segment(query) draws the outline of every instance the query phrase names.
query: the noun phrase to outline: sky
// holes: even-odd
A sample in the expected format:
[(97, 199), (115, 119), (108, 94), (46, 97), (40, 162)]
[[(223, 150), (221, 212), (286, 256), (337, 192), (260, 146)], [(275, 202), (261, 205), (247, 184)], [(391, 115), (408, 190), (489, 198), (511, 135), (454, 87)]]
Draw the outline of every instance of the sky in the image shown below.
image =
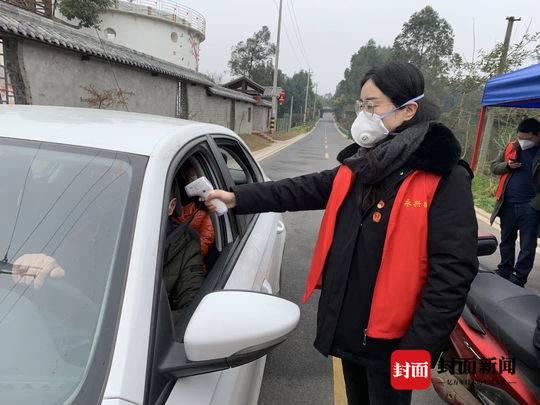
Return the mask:
[[(326, 0), (283, 0), (283, 12), (279, 66), (289, 77), (297, 71), (311, 67), (319, 94), (333, 93), (350, 61), (351, 56), (372, 37), (380, 45), (391, 46), (402, 26), (414, 12), (430, 4), (454, 29), (454, 51), (459, 53), (467, 60), (472, 59), (473, 49), (490, 49), (498, 42), (503, 42), (508, 16), (522, 17), (521, 21), (514, 24), (512, 42), (521, 38), (528, 28), (530, 33), (540, 31), (540, 0), (442, 0), (429, 2), (417, 0), (396, 1)], [(201, 45), (200, 72), (222, 75), (224, 80), (231, 78), (228, 66), (231, 50), (239, 41), (244, 41), (266, 24), (272, 33), (272, 41), (277, 40), (278, 0), (178, 0), (183, 4), (195, 9), (206, 17), (206, 40)]]

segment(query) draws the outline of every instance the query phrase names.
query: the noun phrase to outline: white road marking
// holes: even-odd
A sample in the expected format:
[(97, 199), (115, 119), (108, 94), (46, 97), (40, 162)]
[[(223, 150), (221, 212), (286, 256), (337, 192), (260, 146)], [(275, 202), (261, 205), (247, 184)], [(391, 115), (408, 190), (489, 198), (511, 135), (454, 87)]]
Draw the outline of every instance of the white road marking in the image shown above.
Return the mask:
[(327, 151), (325, 154), (325, 159), (329, 159), (329, 155)]
[(346, 392), (343, 373), (342, 367), (340, 359), (333, 357), (332, 360), (333, 367), (334, 387), (334, 405), (347, 405), (347, 401)]

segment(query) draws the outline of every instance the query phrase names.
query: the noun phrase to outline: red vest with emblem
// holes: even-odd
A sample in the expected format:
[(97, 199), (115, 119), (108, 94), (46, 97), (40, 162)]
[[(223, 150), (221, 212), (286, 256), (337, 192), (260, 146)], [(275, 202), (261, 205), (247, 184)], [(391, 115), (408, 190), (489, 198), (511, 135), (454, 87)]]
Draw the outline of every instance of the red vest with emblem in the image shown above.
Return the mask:
[[(427, 172), (415, 171), (404, 180), (396, 195), (389, 219), (380, 268), (376, 280), (366, 335), (373, 338), (394, 339), (402, 337), (406, 332), (412, 321), (428, 272), (427, 240), (428, 236), (428, 211), (441, 177)], [(354, 181), (354, 175), (346, 165), (341, 165), (336, 175), (322, 221), (314, 252), (303, 299), (304, 303), (309, 299), (315, 288), (321, 287), (322, 275), (328, 253), (332, 244), (338, 212)]]
[[(506, 146), (504, 154), (504, 161), (506, 162), (509, 160), (517, 160), (517, 151), (514, 143), (511, 143)], [(510, 173), (506, 173), (502, 175), (501, 174), (496, 192), (496, 198), (498, 202), (503, 196), (505, 185), (507, 181), (508, 177)]]

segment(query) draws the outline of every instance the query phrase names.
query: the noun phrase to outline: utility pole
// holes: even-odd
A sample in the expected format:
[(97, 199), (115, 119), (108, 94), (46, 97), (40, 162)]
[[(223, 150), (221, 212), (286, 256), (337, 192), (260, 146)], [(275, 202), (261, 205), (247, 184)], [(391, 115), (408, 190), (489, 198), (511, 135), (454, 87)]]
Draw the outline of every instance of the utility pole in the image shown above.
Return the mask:
[[(484, 130), (484, 134), (480, 150), (478, 162), (478, 166), (482, 171), (485, 166), (492, 138), (494, 119), (494, 114), (488, 107), (486, 117), (486, 122)], [(507, 22), (508, 20), (505, 37), (497, 71), (498, 76), (506, 71), (508, 50), (510, 45), (511, 36), (514, 22), (521, 21), (521, 18), (517, 18), (513, 16), (506, 17)]]
[(313, 118), (314, 120), (316, 116), (315, 112), (316, 104), (317, 96), (316, 98), (317, 90), (317, 83), (315, 86), (314, 98), (313, 105)]
[(291, 99), (291, 103), (289, 119), (289, 132), (292, 126), (293, 107), (294, 103), (294, 96), (292, 96)]
[(305, 123), (307, 118), (307, 112), (308, 100), (308, 96), (310, 80), (310, 71), (308, 70), (307, 78), (306, 91), (305, 102), (303, 119), (303, 123)]
[(514, 22), (521, 21), (521, 18), (515, 18), (514, 15), (506, 18), (507, 22), (508, 20), (507, 27), (505, 37), (498, 68), (498, 75), (506, 71), (507, 59), (511, 36)]
[(282, 0), (280, 0), (279, 7), (278, 25), (277, 36), (276, 50), (273, 82), (272, 101), (272, 109), (271, 130), (274, 134), (276, 130), (276, 122), (278, 109), (277, 98), (277, 86), (278, 76), (279, 62), (280, 40), (281, 25), (282, 11)]

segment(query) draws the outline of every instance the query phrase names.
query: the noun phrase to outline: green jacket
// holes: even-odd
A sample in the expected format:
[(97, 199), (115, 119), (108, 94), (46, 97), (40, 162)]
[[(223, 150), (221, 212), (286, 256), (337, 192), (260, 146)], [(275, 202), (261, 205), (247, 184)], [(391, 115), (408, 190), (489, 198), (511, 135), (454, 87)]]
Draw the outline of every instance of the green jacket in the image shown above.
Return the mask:
[(200, 250), (200, 245), (196, 232), (189, 228), (189, 223), (182, 223), (170, 218), (168, 224), (168, 228), (164, 261), (163, 278), (168, 296), (171, 309), (175, 320), (180, 318), (189, 306), (195, 297), (204, 281), (206, 273), (204, 267), (203, 259)]

